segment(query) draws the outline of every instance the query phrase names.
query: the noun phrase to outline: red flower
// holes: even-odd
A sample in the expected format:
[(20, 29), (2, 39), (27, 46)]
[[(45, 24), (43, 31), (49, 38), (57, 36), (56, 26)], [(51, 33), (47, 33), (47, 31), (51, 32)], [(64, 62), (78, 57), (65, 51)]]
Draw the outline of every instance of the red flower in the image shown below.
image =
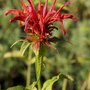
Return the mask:
[(29, 6), (25, 5), (23, 1), (21, 0), (20, 0), (22, 4), (22, 10), (18, 10), (12, 9), (8, 11), (5, 13), (6, 15), (11, 14), (15, 14), (16, 16), (11, 19), (10, 22), (13, 22), (17, 20), (20, 20), (21, 23), (24, 22), (24, 27), (25, 25), (24, 31), (29, 34), (27, 37), (27, 39), (31, 41), (31, 43), (32, 41), (35, 47), (39, 47), (40, 43), (42, 43), (42, 42), (48, 45), (49, 46), (51, 46), (50, 41), (51, 40), (49, 40), (52, 35), (52, 31), (55, 29), (58, 29), (52, 24), (57, 21), (61, 22), (60, 23), (61, 28), (62, 30), (62, 32), (65, 36), (66, 32), (63, 25), (63, 20), (66, 19), (70, 18), (71, 19), (75, 21), (76, 19), (77, 21), (76, 17), (72, 16), (74, 15), (64, 13), (62, 14), (61, 15), (61, 11), (63, 8), (64, 7), (70, 4), (70, 2), (67, 2), (61, 7), (57, 10), (56, 11), (55, 6), (56, 0), (54, 0), (53, 4), (52, 5), (48, 11), (48, 0), (46, 0), (46, 2), (44, 6), (41, 2), (39, 2), (38, 7), (39, 8), (35, 9), (34, 5), (32, 1), (33, 0), (28, 0), (29, 4), (30, 4)]

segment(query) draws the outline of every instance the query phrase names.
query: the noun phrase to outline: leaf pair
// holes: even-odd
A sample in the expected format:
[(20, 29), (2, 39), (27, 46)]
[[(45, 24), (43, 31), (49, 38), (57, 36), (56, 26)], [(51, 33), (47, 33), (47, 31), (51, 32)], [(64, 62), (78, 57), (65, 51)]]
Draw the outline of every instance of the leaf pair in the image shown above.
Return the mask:
[[(52, 90), (52, 88), (53, 84), (61, 78), (62, 79), (66, 78), (72, 81), (73, 81), (72, 77), (69, 75), (60, 74), (56, 76), (55, 76), (52, 78), (46, 81), (43, 85), (42, 89), (40, 90)], [(18, 86), (7, 89), (8, 90), (37, 90), (37, 88), (35, 87), (37, 83), (38, 82), (33, 82), (31, 85), (25, 88), (21, 86)]]

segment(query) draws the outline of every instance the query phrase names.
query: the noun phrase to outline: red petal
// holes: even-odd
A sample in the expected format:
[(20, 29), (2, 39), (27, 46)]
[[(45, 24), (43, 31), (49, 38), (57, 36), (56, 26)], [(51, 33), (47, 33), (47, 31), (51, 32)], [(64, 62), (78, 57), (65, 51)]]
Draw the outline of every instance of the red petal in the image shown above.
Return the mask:
[(25, 13), (25, 12), (29, 14), (29, 12), (26, 5), (24, 4), (23, 0), (20, 0), (20, 1), (22, 5), (23, 12)]
[(62, 21), (60, 21), (60, 23), (61, 29), (63, 34), (66, 35), (66, 32)]
[(44, 30), (44, 25), (42, 21), (40, 19), (39, 23), (42, 34)]
[(75, 21), (78, 19), (74, 16), (70, 14), (61, 14), (61, 19), (65, 19), (69, 18)]
[(50, 22), (50, 21), (52, 17), (54, 13), (55, 15), (55, 12), (49, 12), (44, 19), (44, 21), (45, 23)]
[(46, 0), (46, 2), (43, 9), (43, 17), (45, 17), (47, 13), (47, 10), (48, 0)]
[(50, 12), (53, 11), (55, 6), (56, 0), (54, 0), (54, 1), (50, 9)]
[(28, 28), (29, 22), (31, 19), (29, 15), (25, 20), (25, 26), (24, 31), (27, 32), (28, 32)]
[(68, 5), (70, 4), (70, 2), (66, 2), (62, 7), (58, 9), (58, 11), (54, 14), (53, 18), (58, 16), (63, 8)]
[[(36, 30), (37, 26), (36, 22), (32, 27), (32, 32), (34, 33)], [(36, 31), (36, 33), (37, 33), (37, 32)]]
[(42, 35), (40, 36), (43, 36), (44, 30), (44, 25), (43, 12), (43, 8), (41, 4), (41, 2), (39, 2), (38, 8), (38, 12), (39, 24), (41, 32)]
[(47, 19), (53, 15), (56, 11), (54, 9), (56, 1), (57, 0), (54, 0), (54, 1), (51, 7), (44, 20), (47, 21)]
[(12, 14), (21, 15), (22, 13), (20, 10), (12, 9), (10, 11), (9, 9), (6, 13), (5, 11), (5, 15)]
[(41, 2), (39, 2), (38, 7), (38, 14), (43, 17), (43, 4), (42, 6)]
[(49, 47), (55, 49), (57, 49), (52, 45), (50, 45), (52, 44), (48, 41), (46, 41), (45, 44)]
[(34, 5), (32, 1), (33, 0), (28, 0), (28, 1), (33, 9), (35, 10)]
[[(32, 1), (33, 0), (28, 0), (28, 1), (30, 4), (30, 6), (32, 10), (33, 18), (35, 21), (38, 21), (37, 15), (35, 10), (34, 5)], [(31, 13), (30, 12), (30, 14), (31, 14)]]
[(24, 21), (25, 18), (21, 16), (16, 16), (9, 21), (12, 22), (13, 22), (17, 20)]

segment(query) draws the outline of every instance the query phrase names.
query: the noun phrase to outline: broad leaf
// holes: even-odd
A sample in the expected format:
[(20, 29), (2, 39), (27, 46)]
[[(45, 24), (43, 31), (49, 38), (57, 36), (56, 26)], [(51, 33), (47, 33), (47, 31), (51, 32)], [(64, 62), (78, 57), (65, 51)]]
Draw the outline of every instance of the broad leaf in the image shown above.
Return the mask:
[(13, 87), (6, 89), (9, 90), (24, 90), (26, 89), (22, 86), (15, 86), (17, 87)]
[(55, 82), (59, 79), (59, 76), (57, 76), (53, 77), (53, 78), (46, 81), (43, 86), (42, 90), (52, 90), (52, 87)]
[(51, 79), (47, 80), (44, 84), (42, 88), (42, 90), (52, 90), (52, 87), (54, 83), (58, 80), (60, 79), (58, 78), (63, 78), (61, 79), (66, 78), (72, 80), (74, 80), (68, 75), (60, 74), (57, 76), (55, 76)]

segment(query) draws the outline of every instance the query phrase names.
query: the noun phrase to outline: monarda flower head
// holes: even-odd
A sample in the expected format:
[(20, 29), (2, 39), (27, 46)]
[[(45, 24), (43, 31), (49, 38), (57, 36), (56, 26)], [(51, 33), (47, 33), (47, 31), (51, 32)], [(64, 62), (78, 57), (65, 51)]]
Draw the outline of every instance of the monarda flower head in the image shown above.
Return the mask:
[(66, 6), (70, 4), (70, 2), (67, 2), (57, 10), (56, 11), (55, 6), (56, 0), (53, 0), (53, 2), (50, 8), (48, 10), (48, 0), (45, 1), (47, 2), (43, 5), (40, 1), (36, 10), (32, 1), (34, 0), (28, 0), (28, 1), (30, 5), (25, 5), (25, 3), (21, 0), (20, 1), (22, 5), (22, 10), (18, 10), (14, 9), (9, 10), (4, 14), (6, 15), (11, 14), (15, 14), (15, 18), (14, 16), (11, 20), (10, 18), (10, 22), (14, 22), (14, 21), (18, 20), (22, 23), (23, 22), (25, 27), (24, 28), (25, 33), (27, 33), (28, 34), (26, 38), (28, 40), (31, 42), (32, 42), (34, 48), (37, 49), (39, 48), (41, 43), (43, 43), (49, 46), (50, 47), (52, 47), (51, 42), (53, 41), (51, 37), (53, 37), (52, 32), (54, 30), (58, 28), (55, 25), (54, 27), (54, 22), (55, 22), (59, 21), (61, 29), (63, 34), (65, 35), (66, 33), (65, 29), (63, 25), (63, 20), (66, 19), (70, 18), (71, 19), (75, 21), (77, 20), (76, 17), (73, 16), (73, 15), (65, 13), (61, 14), (62, 9)]

